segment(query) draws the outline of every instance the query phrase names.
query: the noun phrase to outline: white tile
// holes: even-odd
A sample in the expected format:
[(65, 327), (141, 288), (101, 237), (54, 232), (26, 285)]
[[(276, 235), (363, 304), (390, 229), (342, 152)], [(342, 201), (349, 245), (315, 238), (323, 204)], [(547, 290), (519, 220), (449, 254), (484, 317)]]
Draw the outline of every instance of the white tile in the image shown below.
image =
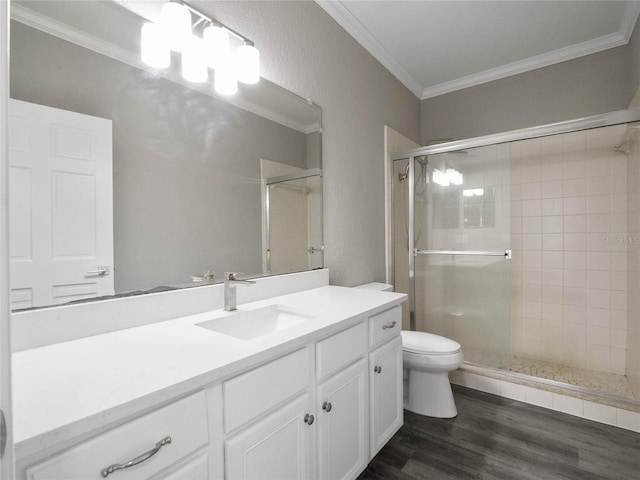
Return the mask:
[(547, 198), (559, 198), (563, 196), (563, 182), (560, 180), (550, 181), (542, 182), (541, 187), (541, 197), (546, 199)]
[(546, 391), (530, 387), (525, 387), (525, 399), (526, 403), (527, 403), (550, 409), (553, 408), (553, 393)]
[(511, 201), (510, 204), (510, 216), (513, 217), (521, 217), (522, 215), (522, 202), (520, 201)]
[(568, 216), (564, 216), (564, 233), (578, 233), (586, 231), (586, 215), (570, 215)]
[(524, 285), (542, 285), (542, 269), (534, 268), (526, 268), (521, 270), (521, 280)]
[[(586, 340), (588, 345), (593, 346), (595, 345), (605, 347), (610, 347), (610, 335), (611, 329), (606, 327), (589, 326), (588, 324), (586, 331)], [(609, 354), (607, 350), (607, 358)], [(590, 349), (590, 356), (592, 353)], [(608, 364), (608, 357), (607, 362)]]
[(594, 195), (611, 194), (611, 183), (609, 180), (610, 177), (591, 177), (586, 179), (586, 195)]
[(606, 235), (601, 233), (586, 233), (586, 247), (587, 251), (605, 251), (609, 249), (608, 245), (606, 244), (605, 239)]
[(585, 307), (580, 305), (563, 305), (563, 316), (562, 318), (564, 322), (569, 322), (573, 324), (581, 325), (586, 323), (585, 314)]
[(610, 348), (610, 368), (613, 374), (625, 375), (626, 357), (626, 350), (622, 349)]
[(627, 194), (615, 194), (611, 196), (611, 212), (616, 213), (627, 212)]
[(499, 380), (483, 376), (477, 376), (476, 389), (483, 392), (497, 395), (501, 395), (501, 383)]
[(554, 198), (552, 199), (543, 199), (541, 205), (542, 203), (542, 214), (546, 216), (549, 215), (563, 215), (563, 198)]
[(572, 197), (565, 197), (563, 200), (563, 213), (566, 215), (581, 215), (586, 213), (586, 200), (584, 196), (574, 196)]
[(529, 234), (537, 234), (542, 233), (542, 217), (538, 216), (533, 217), (522, 217), (522, 233)]
[(599, 177), (610, 176), (610, 164), (608, 159), (603, 159), (599, 157), (593, 157), (587, 159), (586, 164), (586, 173), (587, 177)]
[(512, 217), (509, 222), (510, 228), (510, 233), (513, 234), (517, 234), (522, 233), (522, 218), (520, 217)]
[(607, 270), (587, 270), (587, 287), (594, 289), (609, 289), (611, 286), (611, 272)]
[[(559, 215), (555, 216), (546, 216), (542, 217), (542, 233), (563, 233), (563, 216)], [(538, 218), (536, 217), (530, 217), (533, 218)]]
[(568, 287), (572, 287), (583, 288), (586, 286), (586, 270), (582, 269), (575, 270), (569, 269), (564, 269), (563, 282), (564, 286)]
[(542, 270), (542, 284), (548, 286), (563, 286), (563, 270), (558, 268), (556, 269), (546, 269), (546, 268)]
[(591, 214), (596, 214), (611, 213), (611, 195), (596, 195), (586, 197), (586, 213)]
[[(554, 322), (561, 322), (563, 318), (563, 305), (560, 303), (551, 303), (543, 302), (542, 307), (542, 319), (547, 321)], [(558, 338), (562, 338), (562, 332), (560, 329), (560, 333), (556, 332)], [(543, 331), (544, 329), (544, 321), (543, 323)]]
[(618, 349), (626, 349), (627, 343), (627, 330), (612, 328), (610, 332), (610, 337), (611, 347)]
[(586, 216), (586, 231), (592, 233), (605, 233), (610, 231), (611, 221), (611, 216), (607, 214), (590, 214)]
[(542, 216), (542, 207), (541, 200), (522, 200), (522, 217), (537, 216)]
[(504, 397), (515, 400), (520, 401), (526, 401), (526, 388), (528, 387), (505, 381), (501, 381), (501, 393)]
[[(525, 251), (538, 250), (542, 250), (542, 234), (522, 234), (522, 249)], [(534, 218), (541, 218), (539, 217), (531, 217)]]
[(611, 277), (611, 290), (627, 291), (627, 273), (625, 272), (614, 271), (610, 273)]
[(611, 231), (616, 232), (625, 232), (627, 228), (627, 213), (611, 213), (610, 216), (610, 227)]
[(584, 414), (584, 418), (611, 425), (616, 425), (616, 408), (611, 406), (596, 403), (588, 401), (583, 401)]
[(510, 187), (510, 200), (513, 201), (517, 201), (522, 200), (522, 185), (520, 184), (512, 184)]
[(542, 238), (542, 249), (546, 251), (559, 251), (563, 250), (563, 235), (558, 233), (552, 234), (543, 234), (541, 240)]
[(541, 268), (542, 264), (542, 251), (522, 251), (522, 266), (530, 268)]
[(563, 287), (557, 287), (543, 286), (542, 292), (543, 294), (543, 303), (559, 304), (563, 304)]
[(585, 251), (586, 247), (586, 235), (583, 233), (568, 233), (564, 235), (564, 251)]
[(538, 181), (533, 183), (526, 183), (522, 185), (522, 200), (535, 199), (541, 199), (541, 185)]
[(616, 408), (616, 425), (622, 428), (630, 430), (636, 432), (640, 432), (640, 413), (626, 410), (618, 408)]
[(564, 251), (564, 269), (584, 269), (586, 266), (586, 254), (583, 252), (572, 252)]
[(553, 394), (553, 409), (562, 412), (577, 416), (583, 416), (584, 412), (584, 402), (580, 399), (559, 394)]
[(627, 292), (623, 291), (610, 291), (610, 308), (617, 310), (627, 310)]
[(602, 327), (609, 327), (611, 324), (611, 311), (608, 309), (598, 308), (586, 307), (585, 314), (587, 325)]
[(586, 257), (586, 263), (587, 269), (592, 270), (609, 270), (611, 265), (610, 254), (607, 252), (587, 252)]
[(611, 304), (611, 294), (610, 290), (591, 289), (587, 289), (587, 306), (594, 308), (601, 308), (605, 309), (610, 308)]
[(585, 368), (589, 370), (602, 371), (610, 371), (610, 351), (609, 347), (607, 347), (596, 345), (588, 345), (588, 350), (589, 352), (585, 359), (586, 363)]
[(586, 182), (584, 178), (574, 178), (563, 180), (563, 196), (566, 197), (581, 196), (585, 195), (586, 191)]
[(563, 178), (568, 179), (578, 178), (585, 177), (586, 173), (586, 162), (584, 158), (584, 153), (579, 151), (569, 153), (563, 156)]
[(542, 262), (543, 268), (563, 268), (563, 258), (564, 256), (562, 251), (543, 251), (543, 258)]
[(561, 157), (546, 157), (548, 158), (543, 158), (541, 168), (541, 180), (545, 181), (554, 180), (561, 180), (563, 172), (562, 165), (562, 161)]

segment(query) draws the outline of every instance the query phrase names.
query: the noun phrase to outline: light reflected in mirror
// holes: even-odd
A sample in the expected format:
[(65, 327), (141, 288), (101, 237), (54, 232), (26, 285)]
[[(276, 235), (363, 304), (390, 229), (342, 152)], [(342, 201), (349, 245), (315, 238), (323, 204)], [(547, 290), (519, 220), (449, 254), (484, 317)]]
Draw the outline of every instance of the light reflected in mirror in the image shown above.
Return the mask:
[[(139, 67), (138, 36), (142, 19), (114, 2), (28, 2), (12, 2), (10, 95), (13, 99), (11, 116), (10, 231), (12, 308), (17, 309), (51, 305), (98, 297), (184, 287), (219, 281), (225, 271), (242, 271), (254, 276), (322, 268), (321, 110), (317, 106), (265, 80), (256, 85), (243, 85), (234, 98), (217, 97), (211, 84), (187, 85), (170, 71), (163, 74)], [(101, 144), (113, 166), (101, 181), (92, 168)], [(40, 148), (48, 148), (45, 158), (62, 160), (44, 174), (37, 168)], [(294, 171), (315, 173), (282, 182), (266, 183)], [(112, 248), (100, 259), (97, 253), (112, 236)], [(50, 107), (47, 114), (40, 113), (39, 106)], [(45, 190), (32, 181), (40, 177)], [(71, 264), (75, 262), (78, 270), (71, 276)], [(272, 206), (265, 204), (269, 192)], [(111, 191), (114, 200), (105, 202)]]

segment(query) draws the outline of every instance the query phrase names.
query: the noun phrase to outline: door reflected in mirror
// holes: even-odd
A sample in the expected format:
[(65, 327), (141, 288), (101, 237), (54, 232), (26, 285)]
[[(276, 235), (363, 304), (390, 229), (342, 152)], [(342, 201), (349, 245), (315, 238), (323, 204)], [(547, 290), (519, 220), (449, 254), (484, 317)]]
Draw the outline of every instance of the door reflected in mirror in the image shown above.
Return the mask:
[[(322, 215), (321, 108), (265, 80), (256, 85), (242, 85), (237, 95), (227, 98), (216, 95), (211, 84), (186, 84), (177, 71), (160, 72), (141, 67), (138, 49), (140, 25), (146, 20), (115, 2), (17, 1), (11, 3), (11, 99), (112, 122), (112, 234), (97, 230), (96, 221), (85, 227), (59, 223), (80, 213), (95, 216), (98, 194), (80, 199), (77, 195), (82, 188), (91, 193), (88, 182), (70, 182), (66, 198), (49, 191), (45, 200), (34, 200), (31, 166), (17, 165), (11, 171), (10, 195), (13, 199), (10, 215), (12, 268), (22, 261), (23, 273), (11, 278), (13, 308), (27, 308), (99, 298), (106, 293), (93, 284), (109, 276), (116, 295), (185, 287), (219, 281), (224, 271), (242, 271), (254, 276), (322, 268)], [(83, 273), (77, 278), (52, 279), (29, 257), (43, 227), (33, 223), (42, 217), (39, 204), (60, 206), (59, 212), (48, 220), (50, 229), (67, 239), (90, 238), (97, 240), (113, 235), (111, 254), (100, 260), (89, 250), (65, 251), (64, 259), (78, 262)], [(263, 161), (267, 159), (297, 171), (315, 171), (312, 176), (266, 186), (266, 180), (285, 173), (263, 175)], [(20, 119), (12, 114), (9, 130), (20, 138), (11, 138), (10, 158), (18, 158), (21, 138), (32, 148), (34, 133), (43, 126), (38, 117), (26, 123), (26, 133), (16, 134)], [(43, 283), (43, 290), (65, 293), (61, 296), (36, 296), (35, 283)], [(54, 158), (68, 157), (51, 142), (45, 148)], [(273, 206), (265, 214), (265, 189), (272, 193)], [(76, 159), (83, 169), (92, 161)], [(61, 265), (60, 255), (48, 258)], [(101, 28), (95, 28), (95, 18), (101, 18)], [(266, 217), (273, 231), (268, 234)], [(105, 273), (87, 274), (106, 268)]]

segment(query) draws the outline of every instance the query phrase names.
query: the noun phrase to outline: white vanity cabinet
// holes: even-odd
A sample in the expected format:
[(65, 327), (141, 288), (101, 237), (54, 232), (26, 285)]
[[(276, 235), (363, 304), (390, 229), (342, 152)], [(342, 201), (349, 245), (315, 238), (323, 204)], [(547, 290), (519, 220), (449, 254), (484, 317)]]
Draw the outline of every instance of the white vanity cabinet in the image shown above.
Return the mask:
[(403, 371), (402, 344), (400, 335), (401, 323), (401, 310), (399, 306), (370, 318), (369, 323), (371, 352), (369, 356), (370, 417), (370, 441), (371, 457), (375, 456), (403, 424), (403, 392), (402, 375)]
[[(113, 429), (39, 463), (27, 467), (25, 475), (28, 480), (47, 480), (51, 479), (84, 480), (108, 478), (141, 480), (150, 478), (204, 480), (209, 478), (208, 428), (206, 394), (201, 391)], [(126, 467), (129, 462), (134, 465)]]
[(315, 465), (315, 417), (312, 399), (312, 350), (304, 348), (223, 382), (224, 425), (227, 437), (224, 443), (225, 457), (225, 479), (302, 479), (313, 478)]
[(368, 437), (369, 425), (368, 412), (367, 339), (367, 324), (362, 322), (316, 344), (317, 377), (320, 382), (317, 391), (318, 419), (318, 479), (344, 480), (355, 478), (365, 467), (369, 459)]

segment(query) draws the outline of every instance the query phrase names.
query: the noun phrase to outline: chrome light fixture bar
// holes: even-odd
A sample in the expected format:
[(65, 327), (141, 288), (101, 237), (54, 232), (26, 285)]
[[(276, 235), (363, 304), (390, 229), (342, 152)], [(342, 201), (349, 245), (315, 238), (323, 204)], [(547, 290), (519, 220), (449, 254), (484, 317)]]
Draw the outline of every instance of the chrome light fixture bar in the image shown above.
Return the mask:
[[(171, 50), (182, 54), (182, 75), (186, 80), (196, 83), (207, 82), (209, 75), (208, 69), (214, 70), (214, 88), (219, 94), (230, 95), (236, 93), (238, 81), (248, 84), (255, 84), (260, 80), (259, 65), (259, 53), (251, 40), (186, 3), (181, 1), (169, 1), (162, 6), (161, 17), (159, 23), (147, 22), (141, 28), (141, 56), (144, 63), (154, 68), (167, 68), (171, 62)], [(232, 55), (230, 36), (241, 43)]]

